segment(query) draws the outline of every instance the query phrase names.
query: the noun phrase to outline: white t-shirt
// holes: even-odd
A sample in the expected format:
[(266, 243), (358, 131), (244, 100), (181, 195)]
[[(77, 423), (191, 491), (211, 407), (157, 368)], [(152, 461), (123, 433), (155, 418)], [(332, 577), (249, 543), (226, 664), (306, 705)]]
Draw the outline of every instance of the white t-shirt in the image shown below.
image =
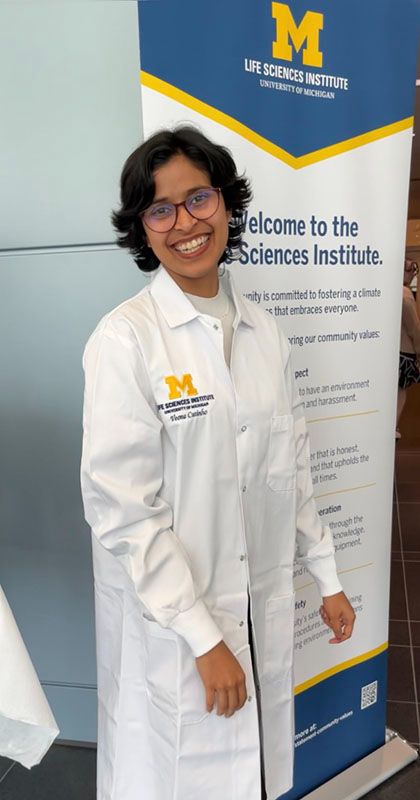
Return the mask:
[(224, 353), (226, 362), (229, 368), (230, 364), (233, 334), (233, 324), (236, 312), (235, 307), (231, 299), (219, 283), (219, 289), (217, 295), (213, 297), (203, 297), (186, 293), (185, 294), (199, 313), (205, 314), (216, 318), (221, 322), (223, 334)]

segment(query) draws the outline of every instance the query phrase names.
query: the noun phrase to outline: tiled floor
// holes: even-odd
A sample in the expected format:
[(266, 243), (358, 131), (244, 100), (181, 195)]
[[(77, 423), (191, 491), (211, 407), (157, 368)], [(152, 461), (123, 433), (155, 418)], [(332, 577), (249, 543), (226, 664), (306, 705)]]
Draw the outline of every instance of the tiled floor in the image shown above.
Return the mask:
[(0, 758), (0, 800), (95, 800), (96, 756), (96, 751), (92, 749), (56, 745), (51, 748), (39, 766), (35, 767), (30, 771), (4, 758)]
[[(0, 760), (0, 800), (95, 800), (95, 768), (96, 750), (56, 745), (51, 748), (40, 765), (30, 771), (1, 757)], [(409, 766), (366, 796), (366, 800), (420, 800), (420, 758), (415, 763)], [(147, 800), (139, 793), (138, 800)], [(220, 800), (231, 800), (228, 796)], [(206, 800), (198, 796), (196, 800)]]
[[(401, 425), (402, 438), (397, 445), (392, 547), (388, 707), (388, 725), (418, 747), (420, 742), (420, 385), (410, 390)], [(30, 771), (5, 759), (0, 758), (0, 800), (95, 800), (95, 766), (96, 752), (91, 749), (56, 745), (52, 747), (39, 766)], [(365, 800), (420, 800), (420, 759), (367, 795)]]
[[(388, 724), (419, 748), (420, 741), (420, 386), (416, 386), (408, 391), (407, 402), (400, 425), (402, 437), (397, 443), (396, 452), (395, 483), (392, 546), (389, 649), (388, 702)], [(420, 780), (417, 794), (420, 799)]]

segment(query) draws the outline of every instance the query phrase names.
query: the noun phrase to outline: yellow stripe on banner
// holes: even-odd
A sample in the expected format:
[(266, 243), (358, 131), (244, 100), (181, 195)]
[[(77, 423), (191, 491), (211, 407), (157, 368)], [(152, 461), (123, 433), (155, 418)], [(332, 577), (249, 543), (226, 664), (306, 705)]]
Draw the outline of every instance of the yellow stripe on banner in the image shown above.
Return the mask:
[(346, 152), (413, 127), (414, 118), (411, 116), (397, 122), (381, 127), (360, 135), (298, 157), (292, 155), (232, 117), (168, 83), (144, 71), (140, 71), (140, 78), (142, 85), (168, 97), (235, 132), (261, 149), (295, 169), (299, 169)]
[[(374, 562), (368, 562), (368, 563), (360, 565), (350, 568), (346, 570), (338, 570), (338, 575), (346, 574), (350, 572), (357, 571), (368, 567), (373, 566)], [(299, 586), (296, 590), (296, 593), (302, 591), (307, 588), (312, 586), (316, 586), (315, 580), (312, 580), (307, 583)]]
[(361, 655), (353, 658), (319, 674), (308, 680), (296, 686), (294, 692), (296, 696), (317, 684), (325, 680), (333, 675), (371, 659), (380, 654), (388, 649), (388, 642), (385, 643), (376, 648)]
[(326, 416), (319, 418), (310, 419), (306, 419), (306, 424), (312, 424), (327, 421), (356, 417), (375, 414), (379, 413), (379, 409), (369, 410), (371, 411), (359, 412), (355, 412), (347, 414), (342, 415)]
[(367, 488), (370, 488), (377, 485), (375, 481), (364, 485), (358, 485), (353, 487), (343, 488), (339, 490), (335, 490), (320, 494), (321, 495), (314, 495), (315, 499), (319, 499), (325, 497), (335, 495), (341, 493), (346, 493), (356, 491)]

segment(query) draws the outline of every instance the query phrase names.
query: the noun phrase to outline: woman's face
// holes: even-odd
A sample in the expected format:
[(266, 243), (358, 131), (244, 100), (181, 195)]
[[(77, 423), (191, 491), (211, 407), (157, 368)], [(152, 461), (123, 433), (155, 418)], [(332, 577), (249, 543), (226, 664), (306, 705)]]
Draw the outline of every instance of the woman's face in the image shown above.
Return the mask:
[[(184, 291), (194, 292), (194, 281), (214, 281), (217, 276), (218, 262), (226, 246), (228, 235), (228, 222), (230, 215), (226, 209), (221, 192), (217, 209), (212, 216), (205, 220), (198, 220), (191, 216), (183, 205), (178, 207), (175, 225), (170, 231), (164, 233), (156, 232), (144, 225), (148, 244), (167, 271)], [(153, 204), (162, 200), (176, 204), (182, 202), (197, 189), (211, 186), (210, 178), (207, 172), (201, 169), (184, 155), (176, 154), (167, 163), (157, 169), (154, 174), (155, 184), (155, 192)]]

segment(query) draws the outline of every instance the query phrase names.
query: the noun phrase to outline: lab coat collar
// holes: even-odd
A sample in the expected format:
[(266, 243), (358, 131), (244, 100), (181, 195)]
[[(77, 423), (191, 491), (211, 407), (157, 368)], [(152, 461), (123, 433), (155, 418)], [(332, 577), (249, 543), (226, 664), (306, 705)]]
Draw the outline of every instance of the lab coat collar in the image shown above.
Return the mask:
[[(187, 323), (202, 315), (192, 304), (181, 289), (161, 265), (152, 281), (150, 288), (150, 292), (171, 329)], [(230, 274), (227, 270), (220, 280), (224, 290), (231, 297), (236, 309), (236, 317), (235, 324), (244, 323), (251, 327), (256, 326), (240, 294), (235, 286)]]
[(170, 328), (173, 328), (186, 323), (199, 316), (199, 313), (185, 295), (184, 293), (164, 268), (160, 266), (150, 286), (150, 293), (157, 304), (165, 319)]

